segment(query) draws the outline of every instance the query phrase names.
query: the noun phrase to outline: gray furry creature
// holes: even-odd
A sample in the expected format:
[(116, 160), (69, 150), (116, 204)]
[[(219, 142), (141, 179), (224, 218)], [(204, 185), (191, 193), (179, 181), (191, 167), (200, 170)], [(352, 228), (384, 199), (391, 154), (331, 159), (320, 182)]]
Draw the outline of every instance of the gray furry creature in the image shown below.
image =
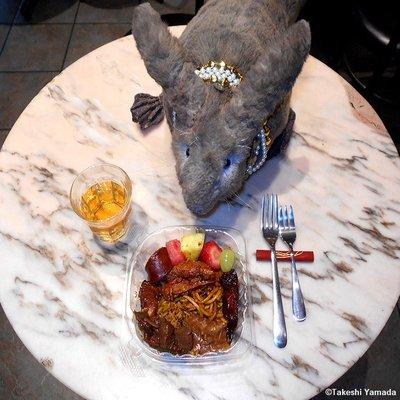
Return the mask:
[[(247, 163), (250, 156), (253, 142), (266, 120), (271, 131), (271, 138), (274, 142), (281, 135), (280, 141), (287, 141), (293, 125), (294, 115), (289, 106), (291, 90), (309, 52), (311, 37), (308, 24), (304, 20), (295, 23), (302, 0), (209, 0), (188, 25), (179, 39), (172, 36), (156, 11), (148, 3), (137, 6), (134, 10), (132, 32), (149, 74), (162, 88), (161, 102), (151, 97), (143, 103), (143, 95), (133, 107), (134, 120), (138, 121), (145, 113), (137, 111), (142, 107), (147, 110), (147, 119), (142, 117), (142, 126), (160, 122), (165, 112), (172, 136), (172, 147), (176, 162), (176, 171), (187, 207), (196, 215), (206, 215), (219, 203), (231, 197), (241, 189), (247, 177)], [(239, 69), (244, 77), (239, 86), (218, 91), (214, 85), (206, 83), (193, 72), (210, 61), (222, 61)]]

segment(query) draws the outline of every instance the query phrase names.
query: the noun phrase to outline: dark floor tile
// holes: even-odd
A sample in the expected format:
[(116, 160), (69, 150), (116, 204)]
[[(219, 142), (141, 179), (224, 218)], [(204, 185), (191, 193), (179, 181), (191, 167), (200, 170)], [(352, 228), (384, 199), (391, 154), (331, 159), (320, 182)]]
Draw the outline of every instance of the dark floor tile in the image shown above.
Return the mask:
[[(141, 2), (138, 0), (119, 0), (111, 2), (106, 0), (86, 0), (85, 3), (81, 2), (77, 18), (77, 23), (117, 23), (121, 22), (130, 23), (132, 19), (132, 14), (133, 8)], [(154, 0), (149, 2), (160, 14), (181, 13), (194, 14), (195, 0), (171, 0), (171, 6), (166, 3), (161, 4)]]
[[(40, 0), (34, 8), (32, 14), (31, 20), (27, 21), (30, 23), (74, 23), (75, 15), (79, 4), (79, 0)], [(20, 9), (14, 22), (15, 23), (25, 23), (27, 22), (25, 18), (21, 13)]]
[(195, 6), (195, 0), (172, 0), (169, 2), (167, 1), (162, 4), (156, 1), (149, 1), (153, 8), (158, 11), (162, 15), (175, 13), (190, 14), (194, 14)]
[(130, 24), (76, 24), (74, 27), (64, 66), (64, 68), (91, 51), (109, 42), (122, 37), (130, 30)]
[(1, 49), (2, 49), (8, 33), (10, 28), (10, 26), (6, 24), (0, 24), (0, 55), (1, 53)]
[(72, 26), (68, 24), (60, 25), (17, 25), (13, 26), (10, 33), (0, 58), (0, 71), (52, 71), (61, 69), (68, 43)]
[(57, 73), (38, 72), (24, 73), (10, 73), (0, 72), (0, 129), (11, 129), (16, 120), (21, 113), (30, 101)]
[[(30, 353), (25, 347), (16, 334), (11, 326), (0, 306), (0, 399), (10, 400), (83, 400), (84, 399), (62, 384), (47, 371)], [(51, 364), (52, 360), (46, 359), (41, 362)]]
[(0, 0), (0, 23), (3, 24), (7, 24), (12, 23), (17, 12), (21, 0)]
[(369, 388), (395, 389), (399, 395), (400, 393), (400, 316), (396, 307), (394, 312), (383, 330), (371, 347), (367, 354), (368, 364), (366, 379), (366, 387)]
[(0, 130), (0, 149), (1, 149), (4, 142), (7, 137), (7, 136), (9, 132), (9, 130)]
[(113, 1), (105, 0), (86, 0), (82, 3), (81, 1), (77, 17), (77, 23), (130, 23), (132, 18), (132, 11), (135, 6), (139, 4), (139, 0), (117, 0)]

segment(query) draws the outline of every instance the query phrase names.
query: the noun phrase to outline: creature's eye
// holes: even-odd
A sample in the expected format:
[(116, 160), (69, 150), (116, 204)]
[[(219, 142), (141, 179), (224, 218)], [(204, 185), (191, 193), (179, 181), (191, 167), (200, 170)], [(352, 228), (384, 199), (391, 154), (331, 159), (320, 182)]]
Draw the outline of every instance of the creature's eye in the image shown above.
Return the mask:
[(243, 161), (241, 156), (238, 154), (234, 152), (233, 152), (229, 154), (225, 160), (224, 165), (224, 169), (226, 170), (233, 166), (238, 164), (242, 162)]
[(178, 145), (178, 150), (180, 157), (180, 158), (184, 159), (188, 159), (190, 155), (191, 151), (190, 147), (188, 144), (180, 142)]

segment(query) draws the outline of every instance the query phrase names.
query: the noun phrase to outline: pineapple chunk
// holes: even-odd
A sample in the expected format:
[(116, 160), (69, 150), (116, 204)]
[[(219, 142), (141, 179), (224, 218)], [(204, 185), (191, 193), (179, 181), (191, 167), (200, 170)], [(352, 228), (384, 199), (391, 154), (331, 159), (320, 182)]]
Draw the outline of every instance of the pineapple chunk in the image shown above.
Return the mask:
[(188, 260), (196, 261), (201, 253), (204, 243), (205, 237), (205, 233), (194, 233), (196, 234), (191, 234), (183, 236), (181, 240), (181, 250)]

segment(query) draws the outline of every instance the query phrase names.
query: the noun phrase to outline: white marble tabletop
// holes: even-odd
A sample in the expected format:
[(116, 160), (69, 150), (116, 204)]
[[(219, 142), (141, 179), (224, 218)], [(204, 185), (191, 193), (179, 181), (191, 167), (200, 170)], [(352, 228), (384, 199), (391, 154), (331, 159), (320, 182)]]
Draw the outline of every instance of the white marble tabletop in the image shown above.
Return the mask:
[[(131, 121), (130, 108), (134, 95), (139, 92), (159, 93), (160, 88), (149, 78), (130, 36), (99, 48), (72, 65), (46, 86), (29, 105), (15, 124), (0, 154), (0, 301), (16, 332), (35, 357), (60, 381), (88, 399), (191, 399), (307, 399), (333, 383), (367, 350), (386, 322), (400, 294), (400, 161), (393, 143), (373, 110), (345, 81), (318, 60), (309, 58), (294, 88), (292, 106), (297, 114), (295, 133), (285, 156), (274, 159), (248, 181), (239, 198), (218, 208), (210, 218), (196, 221), (186, 209), (174, 171), (174, 161), (170, 148), (170, 137), (166, 122), (144, 135)], [(247, 239), (249, 266), (253, 281), (255, 335), (251, 352), (237, 365), (229, 365), (216, 376), (212, 368), (195, 371), (180, 367), (161, 371), (143, 359), (144, 377), (133, 377), (123, 365), (118, 353), (127, 251), (109, 252), (96, 245), (88, 228), (74, 215), (70, 207), (68, 193), (75, 175), (88, 166), (100, 162), (114, 163), (125, 169), (133, 180), (134, 220), (152, 230), (157, 226), (187, 223), (207, 223), (237, 227)], [(302, 323), (293, 322), (290, 310), (290, 270), (288, 265), (280, 265), (289, 342), (285, 349), (275, 349), (272, 340), (271, 272), (268, 263), (256, 263), (254, 251), (265, 246), (258, 229), (259, 200), (264, 192), (277, 192), (283, 202), (293, 204), (296, 210), (298, 230), (298, 248), (315, 250), (315, 263), (299, 265), (300, 277), (308, 309), (308, 319)]]

